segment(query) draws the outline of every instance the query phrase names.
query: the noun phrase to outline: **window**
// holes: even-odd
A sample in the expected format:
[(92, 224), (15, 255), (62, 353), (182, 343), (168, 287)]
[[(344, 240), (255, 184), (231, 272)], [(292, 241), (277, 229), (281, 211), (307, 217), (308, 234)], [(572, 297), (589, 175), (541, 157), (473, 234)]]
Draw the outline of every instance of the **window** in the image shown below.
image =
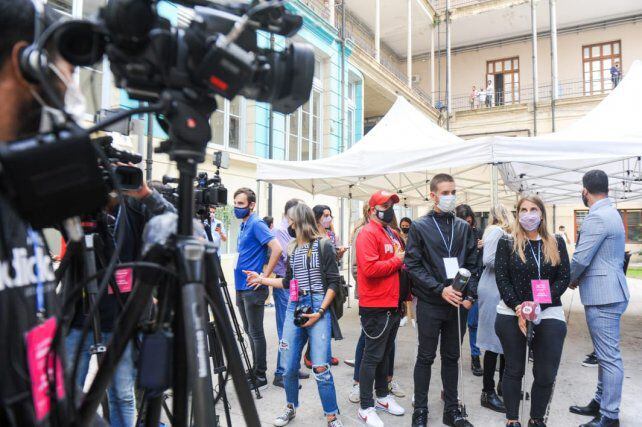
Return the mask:
[(313, 160), (321, 157), (322, 123), (321, 113), (322, 111), (322, 87), (319, 60), (315, 58), (315, 76), (310, 98), (305, 104), (296, 111), (286, 117), (287, 140), (286, 153), (286, 159), (291, 160)]
[(513, 57), (487, 61), (486, 72), (486, 81), (483, 86), (484, 90), (488, 87), (488, 81), (491, 81), (494, 91), (492, 95), (494, 99), (494, 105), (501, 105), (519, 102), (520, 96), (519, 57)]
[(237, 95), (232, 101), (217, 96), (217, 109), (212, 116), (210, 123), (212, 128), (212, 143), (228, 149), (239, 150), (243, 150), (243, 137), (244, 129), (243, 122), (245, 118), (243, 112), (245, 108), (245, 99)]
[(613, 89), (613, 83), (611, 80), (610, 69), (617, 64), (621, 64), (621, 41), (614, 41), (597, 44), (582, 46), (584, 94), (587, 95), (599, 94)]
[[(642, 243), (642, 209), (619, 209), (624, 224), (626, 241), (627, 243), (636, 244)], [(575, 213), (575, 228), (576, 242), (583, 221), (588, 214), (588, 210), (577, 210)]]
[(346, 123), (345, 127), (346, 137), (345, 139), (346, 149), (351, 147), (355, 142), (355, 135), (354, 137), (356, 126), (355, 122), (356, 114), (356, 96), (357, 84), (352, 81), (348, 83), (347, 91), (346, 114)]

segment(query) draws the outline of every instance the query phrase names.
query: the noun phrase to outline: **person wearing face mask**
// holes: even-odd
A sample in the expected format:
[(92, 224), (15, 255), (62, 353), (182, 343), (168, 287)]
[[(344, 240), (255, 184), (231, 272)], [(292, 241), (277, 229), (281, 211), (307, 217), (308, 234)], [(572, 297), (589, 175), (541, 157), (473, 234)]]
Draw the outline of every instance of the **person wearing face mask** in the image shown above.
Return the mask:
[[(267, 381), (266, 342), (263, 325), (265, 305), (265, 301), (269, 293), (268, 288), (264, 286), (254, 288), (249, 284), (248, 279), (244, 271), (262, 272), (262, 277), (270, 277), (282, 253), (282, 249), (274, 235), (265, 222), (253, 212), (256, 206), (256, 196), (253, 190), (246, 188), (240, 188), (234, 192), (234, 216), (241, 221), (237, 244), (238, 255), (237, 264), (234, 271), (236, 292), (236, 301), (245, 331), (250, 338), (250, 342), (253, 358), (253, 368), (256, 379), (256, 385), (260, 390), (267, 387)], [(268, 247), (271, 252), (267, 260)]]
[[(34, 404), (33, 383), (29, 375), (29, 354), (35, 357), (36, 346), (26, 344), (27, 340), (39, 331), (53, 332), (60, 322), (61, 302), (55, 292), (56, 284), (52, 263), (43, 235), (24, 220), (9, 202), (4, 190), (0, 190), (0, 273), (0, 333), (0, 426), (48, 425), (52, 426), (67, 425), (70, 418), (71, 403), (63, 391), (43, 394), (41, 403), (48, 403), (50, 411), (38, 411)], [(25, 48), (34, 41), (35, 16), (33, 3), (28, 0), (0, 0), (0, 145), (10, 144), (14, 141), (34, 136), (41, 127), (42, 106), (36, 96), (43, 100), (48, 100), (42, 93), (41, 85), (30, 77), (20, 65), (20, 57)], [(65, 75), (71, 77), (74, 68), (53, 51), (48, 51), (48, 59)], [(52, 84), (59, 93), (59, 101), (64, 100), (65, 88), (63, 82), (52, 77)], [(55, 352), (59, 365), (64, 368), (63, 352), (64, 344), (61, 339)], [(54, 21), (45, 6), (44, 27)], [(45, 389), (50, 385), (40, 383)]]
[(571, 406), (570, 412), (595, 418), (581, 427), (619, 427), (619, 413), (624, 375), (624, 370), (620, 348), (620, 320), (627, 307), (630, 297), (625, 274), (625, 236), (622, 218), (608, 196), (609, 182), (607, 174), (600, 170), (591, 170), (583, 176), (582, 200), (589, 209), (589, 213), (583, 221), (580, 232), (580, 238), (576, 246), (571, 265), (571, 288), (579, 287), (581, 300), (585, 308), (586, 319), (598, 362), (599, 375), (597, 389), (593, 398), (587, 406)]
[[(445, 406), (442, 420), (445, 425), (459, 427), (469, 427), (473, 425), (463, 415), (458, 400), (458, 366), (461, 344), (459, 336), (464, 337), (467, 313), (475, 299), (477, 278), (473, 273), (464, 292), (456, 291), (451, 284), (460, 267), (474, 272), (477, 264), (477, 242), (470, 225), (453, 214), (457, 205), (455, 180), (449, 174), (436, 174), (430, 182), (430, 196), (435, 205), (434, 209), (424, 216), (414, 221), (410, 227), (405, 262), (407, 269), (413, 281), (413, 295), (418, 298), (417, 313), (419, 346), (414, 373), (415, 389), (415, 408), (412, 425), (418, 427), (426, 427), (428, 415), (428, 393), (431, 371), (439, 342), (441, 347), (441, 374), (444, 391)], [(458, 323), (462, 327), (458, 333)]]
[[(405, 312), (405, 316), (401, 320), (400, 327), (404, 327), (410, 319), (413, 327), (416, 327), (416, 322), (414, 314), (413, 305), (413, 300), (405, 302), (406, 307)], [(412, 221), (409, 217), (403, 217), (399, 222), (400, 236), (406, 245), (407, 243), (408, 235)], [(410, 280), (409, 274), (404, 276), (403, 280)]]
[[(399, 202), (399, 198), (396, 194), (381, 190), (372, 195), (369, 201), (370, 220), (360, 231), (356, 240), (356, 248), (359, 289), (359, 312), (362, 332), (365, 336), (365, 345), (359, 373), (360, 405), (357, 417), (368, 426), (380, 427), (384, 425), (376, 411), (381, 410), (397, 416), (403, 415), (405, 411), (389, 392), (387, 377), (389, 369), (389, 355), (393, 348), (400, 320), (399, 299), (400, 290), (399, 273), (403, 265), (404, 253), (403, 242), (399, 236), (390, 226), (394, 218), (394, 204)], [(377, 395), (373, 400), (373, 386)]]
[[(304, 201), (294, 198), (286, 201), (281, 222), (275, 226), (274, 233), (276, 238), (281, 248), (287, 248), (296, 236), (294, 226), (290, 224), (288, 213), (291, 209)], [(289, 300), (289, 293), (287, 289), (273, 287), (272, 290), (275, 308), (275, 318), (277, 329), (277, 334), (280, 342), (282, 338), (284, 320)], [(273, 271), (277, 278), (284, 278), (287, 270), (288, 255), (286, 250), (283, 250)], [(277, 365), (274, 376), (273, 385), (284, 388), (284, 378), (283, 380), (284, 368), (281, 362), (281, 352), (277, 350)], [(309, 374), (302, 371), (299, 371), (299, 379), (305, 379), (309, 378)]]
[(496, 280), (501, 299), (497, 307), (495, 329), (503, 350), (506, 364), (502, 384), (503, 397), (506, 409), (506, 426), (520, 427), (519, 408), (521, 397), (525, 390), (521, 390), (522, 377), (525, 373), (525, 356), (527, 341), (527, 323), (522, 308), (527, 301), (540, 304), (541, 312), (533, 326), (534, 337), (531, 344), (533, 359), (533, 384), (530, 392), (531, 400), (529, 427), (545, 427), (544, 419), (557, 373), (567, 330), (561, 297), (569, 285), (570, 271), (568, 254), (563, 239), (552, 235), (548, 232), (544, 202), (537, 196), (526, 196), (517, 203), (518, 222), (513, 228), (512, 235), (500, 238), (495, 256), (495, 268)]

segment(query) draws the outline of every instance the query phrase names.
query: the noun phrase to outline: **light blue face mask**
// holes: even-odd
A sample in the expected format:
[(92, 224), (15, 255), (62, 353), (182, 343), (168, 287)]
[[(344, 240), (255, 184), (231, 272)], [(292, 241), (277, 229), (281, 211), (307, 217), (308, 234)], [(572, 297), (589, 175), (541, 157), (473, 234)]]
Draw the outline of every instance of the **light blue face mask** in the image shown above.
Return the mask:
[(456, 207), (457, 202), (456, 195), (443, 195), (439, 197), (439, 202), (437, 206), (442, 212), (449, 213), (454, 211)]

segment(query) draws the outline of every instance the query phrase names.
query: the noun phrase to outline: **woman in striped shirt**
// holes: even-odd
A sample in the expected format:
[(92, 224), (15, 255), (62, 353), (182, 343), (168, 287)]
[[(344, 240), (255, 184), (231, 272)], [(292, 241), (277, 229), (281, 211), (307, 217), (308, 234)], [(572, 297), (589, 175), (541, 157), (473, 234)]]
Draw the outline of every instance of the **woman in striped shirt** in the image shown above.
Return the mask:
[[(290, 289), (290, 299), (287, 309), (279, 349), (284, 370), (284, 381), (287, 403), (283, 413), (275, 419), (274, 426), (286, 426), (295, 416), (298, 403), (300, 359), (305, 341), (309, 341), (312, 366), (324, 412), (327, 419), (328, 427), (342, 427), (341, 423), (337, 417), (338, 408), (334, 383), (330, 368), (329, 353), (333, 319), (331, 315), (331, 304), (340, 283), (340, 278), (334, 246), (330, 240), (319, 234), (313, 212), (307, 205), (300, 203), (288, 211), (289, 226), (288, 231), (295, 238), (288, 247), (288, 260), (285, 278), (270, 278), (264, 277), (255, 272), (246, 271), (249, 283), (256, 286), (264, 285)], [(305, 311), (302, 318), (307, 320), (299, 327), (294, 322), (297, 309)]]

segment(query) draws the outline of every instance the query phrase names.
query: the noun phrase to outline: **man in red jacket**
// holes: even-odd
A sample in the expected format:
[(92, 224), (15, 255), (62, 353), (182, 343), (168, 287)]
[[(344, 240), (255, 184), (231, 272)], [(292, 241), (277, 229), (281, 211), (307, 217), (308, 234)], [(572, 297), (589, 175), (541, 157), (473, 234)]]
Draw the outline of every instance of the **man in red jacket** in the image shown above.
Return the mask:
[[(357, 415), (367, 426), (383, 427), (383, 423), (375, 411), (382, 410), (394, 415), (404, 415), (404, 410), (388, 392), (387, 375), (387, 362), (395, 340), (400, 321), (399, 302), (399, 272), (403, 265), (404, 254), (400, 237), (388, 226), (394, 217), (394, 204), (399, 202), (398, 195), (384, 191), (378, 191), (369, 199), (370, 222), (363, 227), (356, 240), (357, 267), (357, 276), (359, 292), (359, 312), (361, 319), (361, 325), (366, 338), (359, 379), (360, 389), (360, 408)], [(373, 400), (373, 382), (377, 398)]]

